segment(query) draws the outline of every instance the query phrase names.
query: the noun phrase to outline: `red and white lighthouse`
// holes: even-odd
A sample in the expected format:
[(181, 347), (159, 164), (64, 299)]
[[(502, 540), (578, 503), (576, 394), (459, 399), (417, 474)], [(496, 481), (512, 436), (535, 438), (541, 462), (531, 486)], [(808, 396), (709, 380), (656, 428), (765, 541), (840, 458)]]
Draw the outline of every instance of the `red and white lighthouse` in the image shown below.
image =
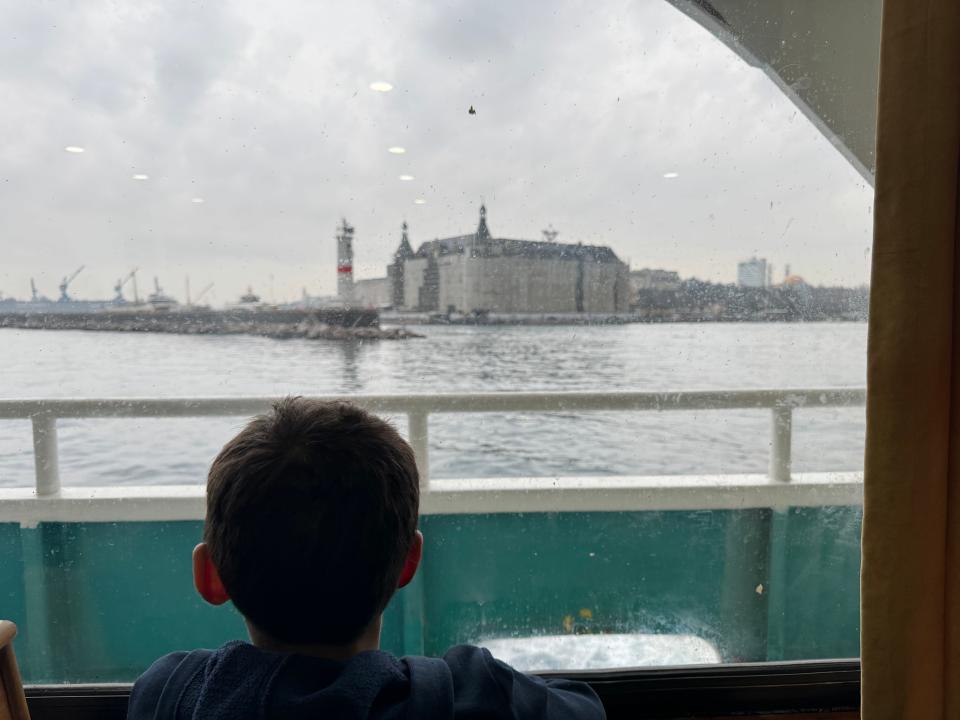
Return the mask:
[(344, 218), (337, 230), (337, 292), (339, 300), (346, 306), (352, 305), (354, 288), (353, 277), (353, 239), (354, 229)]

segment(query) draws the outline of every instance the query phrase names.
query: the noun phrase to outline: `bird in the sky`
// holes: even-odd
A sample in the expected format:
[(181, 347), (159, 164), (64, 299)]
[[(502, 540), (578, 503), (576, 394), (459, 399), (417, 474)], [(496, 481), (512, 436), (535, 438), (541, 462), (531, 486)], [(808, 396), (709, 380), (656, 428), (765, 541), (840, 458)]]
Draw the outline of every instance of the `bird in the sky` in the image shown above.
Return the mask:
[(468, 114), (475, 115), (476, 113), (476, 111), (472, 105), (469, 107)]

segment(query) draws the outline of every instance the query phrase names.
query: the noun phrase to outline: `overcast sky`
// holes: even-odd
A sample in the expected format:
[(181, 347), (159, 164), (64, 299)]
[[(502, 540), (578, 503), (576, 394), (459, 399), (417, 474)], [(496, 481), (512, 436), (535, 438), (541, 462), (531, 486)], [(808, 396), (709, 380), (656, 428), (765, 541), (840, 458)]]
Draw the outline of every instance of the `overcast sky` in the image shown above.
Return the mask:
[[(560, 232), (557, 240), (609, 245), (634, 267), (663, 267), (708, 280), (733, 281), (737, 262), (757, 253), (776, 262), (778, 279), (786, 262), (813, 284), (861, 284), (868, 278), (873, 190), (767, 77), (663, 0), (518, 2), (511, 0), (373, 3), (224, 1), (210, 2), (56, 2), (0, 0), (0, 292), (26, 298), (31, 275), (51, 298), (62, 276), (85, 264), (72, 289), (76, 297), (109, 297), (116, 278), (137, 265), (141, 291), (156, 274), (167, 291), (182, 296), (187, 273), (195, 291), (212, 282), (219, 302), (233, 301), (246, 286), (277, 300), (334, 291), (335, 227), (343, 215), (356, 227), (356, 268), (360, 277), (383, 275), (406, 218), (413, 243), (473, 231), (482, 197), (494, 236), (537, 239), (550, 223)], [(369, 89), (378, 80), (394, 86), (389, 93)]]

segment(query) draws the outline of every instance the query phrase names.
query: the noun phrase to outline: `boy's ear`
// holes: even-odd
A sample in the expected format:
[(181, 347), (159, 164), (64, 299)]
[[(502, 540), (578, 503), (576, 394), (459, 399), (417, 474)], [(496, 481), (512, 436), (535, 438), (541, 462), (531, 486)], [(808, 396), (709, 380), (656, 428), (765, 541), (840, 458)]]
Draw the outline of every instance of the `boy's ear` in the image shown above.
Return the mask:
[(229, 596), (212, 561), (208, 548), (205, 543), (200, 543), (194, 548), (192, 558), (194, 583), (198, 592), (205, 601), (213, 605), (220, 605), (229, 600)]
[(416, 573), (422, 557), (423, 540), (423, 536), (421, 532), (417, 530), (414, 537), (407, 555), (398, 583), (398, 588), (402, 588), (411, 582)]

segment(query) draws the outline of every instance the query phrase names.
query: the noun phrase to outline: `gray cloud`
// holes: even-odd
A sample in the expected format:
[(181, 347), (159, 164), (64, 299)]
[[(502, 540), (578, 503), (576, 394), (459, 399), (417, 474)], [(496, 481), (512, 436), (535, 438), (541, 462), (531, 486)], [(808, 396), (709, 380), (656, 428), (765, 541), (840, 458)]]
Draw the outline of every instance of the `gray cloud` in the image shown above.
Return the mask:
[[(357, 265), (365, 275), (380, 273), (397, 243), (401, 219), (409, 220), (415, 241), (472, 230), (480, 197), (486, 198), (495, 234), (532, 238), (552, 222), (564, 240), (607, 243), (636, 266), (659, 265), (708, 278), (730, 280), (738, 260), (755, 252), (792, 267), (813, 282), (864, 283), (868, 273), (871, 189), (758, 69), (748, 67), (708, 33), (661, 0), (608, 5), (567, 0), (546, 4), (495, 2), (307, 4), (275, 6), (239, 1), (216, 4), (169, 2), (120, 7), (96, 1), (53, 9), (41, 4), (0, 8), (0, 26), (11, 29), (11, 42), (0, 45), (0, 93), (8, 110), (0, 118), (0, 211), (3, 215), (0, 291), (24, 296), (32, 274), (52, 293), (57, 279), (80, 263), (89, 267), (75, 284), (79, 295), (108, 296), (113, 280), (134, 264), (178, 291), (187, 272), (196, 286), (214, 280), (221, 300), (231, 299), (249, 283), (265, 291), (270, 274), (280, 296), (333, 291), (334, 226), (343, 214), (357, 226)], [(367, 85), (382, 78), (396, 84), (392, 93), (373, 93)], [(82, 156), (62, 152), (69, 143), (89, 148)], [(386, 153), (392, 144), (408, 147), (406, 156)], [(133, 173), (149, 174), (147, 182), (130, 180)]]

